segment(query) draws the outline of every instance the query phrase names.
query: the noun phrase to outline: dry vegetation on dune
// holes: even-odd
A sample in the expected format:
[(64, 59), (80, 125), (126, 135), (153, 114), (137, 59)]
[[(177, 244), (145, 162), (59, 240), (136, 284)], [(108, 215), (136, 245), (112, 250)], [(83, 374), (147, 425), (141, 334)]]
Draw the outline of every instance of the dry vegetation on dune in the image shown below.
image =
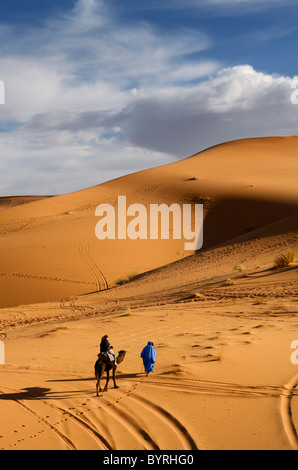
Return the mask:
[(238, 263), (235, 267), (234, 269), (242, 274), (242, 276), (246, 278), (247, 277), (249, 276), (248, 271), (246, 267), (246, 266), (241, 263)]
[(294, 263), (295, 263), (296, 257), (296, 251), (292, 249), (288, 249), (287, 252), (281, 254), (276, 257), (274, 263), (274, 267), (280, 269), (285, 268), (289, 266)]

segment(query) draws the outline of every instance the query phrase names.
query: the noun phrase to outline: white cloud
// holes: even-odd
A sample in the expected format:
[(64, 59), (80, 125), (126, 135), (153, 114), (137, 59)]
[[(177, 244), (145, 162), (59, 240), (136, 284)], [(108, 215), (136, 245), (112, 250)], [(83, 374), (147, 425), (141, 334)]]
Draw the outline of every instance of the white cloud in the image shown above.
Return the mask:
[[(125, 145), (107, 141), (103, 142), (99, 141), (95, 144), (80, 142), (80, 144), (73, 142), (73, 135), (69, 135), (65, 142), (59, 142), (58, 135), (56, 145), (51, 140), (51, 146), (40, 147), (15, 136), (3, 135), (0, 141), (1, 169), (0, 195), (29, 195), (34, 194), (43, 195), (61, 194), (87, 188), (142, 169), (170, 163), (173, 157), (164, 153), (156, 152), (134, 146)], [(59, 135), (62, 140), (62, 134)]]
[[(129, 26), (119, 20), (104, 0), (80, 0), (72, 12), (47, 22), (43, 28), (25, 29), (19, 35), (13, 26), (0, 28), (6, 39), (6, 47), (0, 59), (1, 78), (6, 84), (6, 104), (0, 108), (0, 126), (6, 131), (1, 133), (0, 146), (1, 176), (0, 191), (1, 195), (28, 193), (56, 193), (77, 190), (134, 171), (169, 162), (173, 158), (187, 156), (211, 145), (231, 139), (251, 136), (296, 133), (297, 108), (291, 104), (290, 78), (260, 74), (248, 65), (222, 69), (218, 62), (206, 58), (212, 40), (200, 31), (187, 29), (178, 29), (168, 33), (153, 28), (148, 23), (135, 23)], [(191, 58), (203, 51), (205, 59)]]
[(129, 132), (131, 142), (135, 145), (173, 154), (178, 157), (190, 155), (198, 151), (224, 141), (250, 137), (277, 135), (289, 135), (298, 133), (297, 119), (298, 107), (293, 106), (291, 102), (291, 78), (268, 75), (256, 71), (249, 65), (224, 69), (215, 76), (201, 83), (191, 87), (172, 87), (154, 92), (135, 101), (119, 116), (119, 122), (124, 121)]
[(193, 80), (197, 81), (200, 77), (204, 77), (212, 75), (218, 68), (218, 64), (214, 61), (208, 60), (210, 61), (201, 62), (197, 64), (187, 64), (178, 68), (174, 68), (174, 70), (169, 71), (165, 79), (166, 82), (189, 82)]
[(210, 38), (196, 30), (177, 30), (170, 34), (155, 30), (148, 24), (143, 23), (127, 26), (110, 15), (106, 3), (101, 0), (79, 0), (72, 12), (49, 22), (43, 29), (37, 28), (23, 31), (20, 36), (13, 27), (7, 31), (6, 38), (7, 46), (0, 60), (1, 78), (7, 85), (7, 106), (1, 117), (2, 123), (6, 119), (25, 122), (36, 114), (55, 110), (78, 111), (111, 109), (118, 112), (128, 101), (130, 89), (143, 87), (152, 88), (178, 81), (198, 80), (218, 69), (219, 64), (214, 61), (207, 60), (192, 61), (185, 56), (205, 50), (210, 46)]
[[(128, 26), (111, 13), (108, 2), (101, 0), (79, 0), (72, 11), (47, 21), (43, 27), (1, 26), (0, 33), (5, 36), (6, 46), (0, 59), (1, 79), (6, 85), (6, 105), (0, 109), (0, 125), (5, 132), (1, 135), (1, 156), (2, 194), (30, 192), (39, 191), (39, 187), (46, 192), (59, 192), (57, 181), (61, 181), (60, 191), (73, 190), (75, 185), (85, 181), (87, 186), (102, 181), (106, 178), (156, 164), (166, 163), (170, 160), (168, 155), (153, 154), (149, 156), (148, 151), (135, 147), (128, 149), (121, 139), (125, 129), (117, 127), (113, 122), (113, 117), (144, 93), (164, 87), (174, 82), (183, 83), (200, 79), (218, 69), (218, 64), (212, 60), (191, 61), (187, 56), (207, 49), (210, 43), (209, 38), (196, 30), (177, 30), (167, 34), (154, 28), (145, 22)], [(70, 176), (65, 184), (64, 175), (65, 166)], [(80, 177), (76, 183), (76, 168), (80, 168)], [(41, 184), (32, 182), (41, 180)]]

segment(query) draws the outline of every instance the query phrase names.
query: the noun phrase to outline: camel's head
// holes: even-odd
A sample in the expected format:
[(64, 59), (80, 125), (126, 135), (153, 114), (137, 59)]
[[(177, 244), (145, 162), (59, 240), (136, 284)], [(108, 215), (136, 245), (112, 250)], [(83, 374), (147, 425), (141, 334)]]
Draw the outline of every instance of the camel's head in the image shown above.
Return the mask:
[(122, 350), (118, 352), (117, 362), (118, 364), (122, 362), (123, 362), (124, 359), (126, 355), (126, 351)]

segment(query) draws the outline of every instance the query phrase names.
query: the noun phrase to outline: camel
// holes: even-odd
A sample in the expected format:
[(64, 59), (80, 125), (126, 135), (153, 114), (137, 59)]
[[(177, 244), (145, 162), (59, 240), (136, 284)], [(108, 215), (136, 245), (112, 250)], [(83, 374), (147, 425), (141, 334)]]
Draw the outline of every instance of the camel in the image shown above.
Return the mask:
[(97, 396), (99, 396), (99, 392), (102, 392), (102, 389), (100, 383), (105, 371), (107, 374), (107, 379), (104, 391), (108, 391), (108, 385), (110, 378), (110, 373), (109, 375), (110, 370), (113, 370), (113, 374), (114, 388), (120, 388), (116, 385), (115, 376), (118, 363), (119, 365), (125, 359), (126, 351), (122, 350), (118, 352), (117, 362), (117, 366), (114, 361), (109, 361), (106, 357), (101, 354), (98, 355), (98, 359), (95, 364), (95, 374), (97, 381), (96, 386)]

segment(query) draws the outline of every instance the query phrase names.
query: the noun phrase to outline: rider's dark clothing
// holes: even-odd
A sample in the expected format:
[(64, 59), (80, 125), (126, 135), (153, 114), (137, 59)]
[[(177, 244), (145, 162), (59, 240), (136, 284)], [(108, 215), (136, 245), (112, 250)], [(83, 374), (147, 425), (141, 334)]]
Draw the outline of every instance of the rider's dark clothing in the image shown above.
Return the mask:
[(100, 352), (103, 353), (107, 353), (110, 349), (111, 347), (109, 341), (106, 339), (102, 339), (100, 346)]

